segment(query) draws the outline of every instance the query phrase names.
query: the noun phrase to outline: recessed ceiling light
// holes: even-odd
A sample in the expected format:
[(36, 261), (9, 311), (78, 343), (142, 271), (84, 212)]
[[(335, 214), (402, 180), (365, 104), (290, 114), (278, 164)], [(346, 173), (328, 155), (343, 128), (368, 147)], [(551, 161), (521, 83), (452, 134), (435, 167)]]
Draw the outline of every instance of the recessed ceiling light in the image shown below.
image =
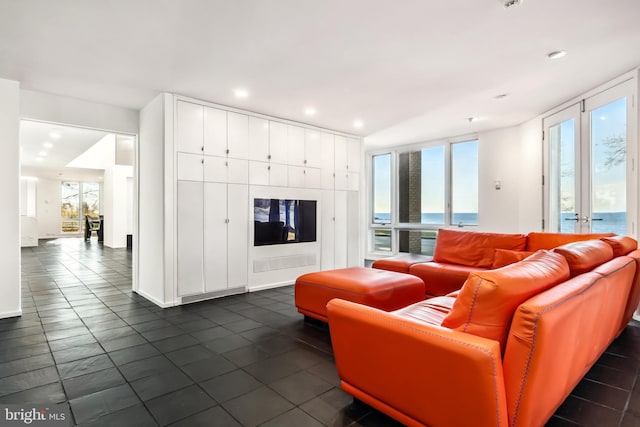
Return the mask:
[(243, 88), (236, 88), (238, 89), (234, 89), (234, 93), (237, 98), (244, 98), (248, 97), (249, 94), (247, 90)]
[(46, 157), (48, 155), (45, 151), (41, 151), (37, 154), (42, 157)]
[(36, 160), (36, 161), (40, 161), (38, 162), (45, 160), (41, 157), (37, 157)]
[(43, 143), (43, 147), (48, 148), (52, 148), (53, 146), (54, 145), (50, 142), (46, 141)]
[(550, 59), (558, 59), (563, 57), (566, 56), (567, 52), (562, 50), (558, 50), (560, 51), (554, 51), (547, 54), (547, 58)]
[(49, 133), (49, 137), (53, 139), (59, 139), (61, 138), (61, 134), (59, 132), (53, 131)]
[(304, 111), (306, 115), (311, 116), (315, 115), (317, 111), (316, 110), (315, 108), (310, 106), (310, 107), (305, 108), (305, 111)]
[(510, 94), (504, 93), (503, 94), (499, 94), (495, 96), (494, 95), (494, 99), (501, 99), (505, 98)]
[(354, 128), (362, 128), (364, 124), (361, 120), (354, 120), (353, 125)]

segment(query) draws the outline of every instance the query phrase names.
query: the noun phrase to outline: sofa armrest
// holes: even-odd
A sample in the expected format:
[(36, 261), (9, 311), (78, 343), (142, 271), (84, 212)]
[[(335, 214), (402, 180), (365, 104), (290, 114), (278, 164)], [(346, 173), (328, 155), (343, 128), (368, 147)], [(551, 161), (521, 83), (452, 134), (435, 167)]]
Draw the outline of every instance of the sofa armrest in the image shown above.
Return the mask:
[(477, 426), (507, 425), (507, 412), (499, 342), (419, 322), (369, 307), (334, 298), (327, 305), (331, 337), (338, 372), (345, 390), (357, 398), (406, 424), (421, 424), (433, 426), (450, 425), (465, 425), (472, 419)]

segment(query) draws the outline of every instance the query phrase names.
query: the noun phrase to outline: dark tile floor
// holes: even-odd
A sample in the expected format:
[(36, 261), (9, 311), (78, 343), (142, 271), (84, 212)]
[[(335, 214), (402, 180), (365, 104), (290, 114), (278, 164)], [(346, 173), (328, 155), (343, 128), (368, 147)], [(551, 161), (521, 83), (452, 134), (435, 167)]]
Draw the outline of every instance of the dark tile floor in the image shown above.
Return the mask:
[[(55, 402), (69, 405), (75, 424), (82, 426), (253, 426), (398, 426), (393, 420), (357, 402), (339, 389), (328, 332), (304, 325), (293, 304), (293, 287), (287, 287), (225, 298), (163, 310), (131, 292), (131, 253), (125, 250), (113, 250), (79, 238), (40, 241), (40, 247), (22, 250), (23, 292), (23, 317), (0, 320), (0, 402), (42, 403)], [(640, 323), (633, 321), (620, 338), (616, 340), (556, 413), (548, 425), (640, 426), (640, 384), (637, 380), (640, 364)]]

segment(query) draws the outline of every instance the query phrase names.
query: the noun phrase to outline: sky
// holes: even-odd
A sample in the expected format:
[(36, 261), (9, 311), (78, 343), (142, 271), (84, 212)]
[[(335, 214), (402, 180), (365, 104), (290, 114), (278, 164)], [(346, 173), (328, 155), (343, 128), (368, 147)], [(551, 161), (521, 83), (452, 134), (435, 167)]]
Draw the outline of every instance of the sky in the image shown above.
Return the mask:
[[(452, 144), (453, 170), (452, 175), (453, 211), (458, 213), (477, 212), (478, 165), (477, 146), (477, 141)], [(445, 174), (445, 145), (423, 148), (421, 159), (422, 180), (421, 185), (421, 212), (426, 213), (443, 213), (445, 205), (445, 190), (444, 186)], [(374, 177), (374, 212), (379, 213), (389, 213), (391, 209), (391, 155), (379, 155), (373, 157)]]

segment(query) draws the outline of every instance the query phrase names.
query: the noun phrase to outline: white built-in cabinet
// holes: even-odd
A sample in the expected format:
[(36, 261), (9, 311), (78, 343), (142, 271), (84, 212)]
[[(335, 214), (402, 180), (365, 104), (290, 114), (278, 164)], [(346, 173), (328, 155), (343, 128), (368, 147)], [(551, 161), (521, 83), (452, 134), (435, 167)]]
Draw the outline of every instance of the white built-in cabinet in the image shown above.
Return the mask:
[(340, 268), (361, 264), (359, 253), (359, 189), (361, 154), (361, 140), (279, 121), (176, 98), (175, 105), (175, 123), (176, 233), (177, 296), (181, 297), (220, 292), (247, 287), (249, 263), (249, 232), (252, 201), (248, 200), (252, 186), (322, 190), (318, 215), (321, 264), (322, 269)]
[(177, 296), (187, 296), (246, 287), (247, 279), (249, 210), (248, 189), (249, 116), (179, 100), (176, 105), (177, 227)]

